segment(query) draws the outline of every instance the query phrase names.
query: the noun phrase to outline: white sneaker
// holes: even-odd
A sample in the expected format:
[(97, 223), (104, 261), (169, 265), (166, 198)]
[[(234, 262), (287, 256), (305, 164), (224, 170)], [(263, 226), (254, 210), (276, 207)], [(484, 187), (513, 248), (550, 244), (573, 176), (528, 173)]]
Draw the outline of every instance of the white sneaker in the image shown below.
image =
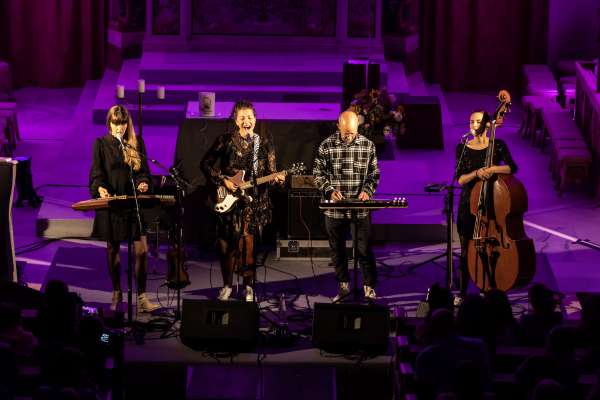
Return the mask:
[(160, 308), (160, 305), (150, 302), (145, 293), (138, 294), (137, 309), (138, 313), (149, 313), (156, 310)]
[(246, 287), (245, 293), (246, 292), (245, 296), (245, 300), (248, 302), (253, 302), (254, 300), (254, 292), (252, 287), (248, 285)]
[(349, 282), (340, 282), (339, 285), (338, 294), (334, 297), (332, 302), (338, 302), (341, 300), (339, 299), (344, 299), (349, 296), (350, 291), (349, 286)]
[(363, 288), (364, 290), (364, 296), (366, 300), (373, 301), (377, 299), (376, 293), (373, 287), (365, 285)]
[(463, 302), (463, 298), (457, 295), (457, 296), (454, 297), (453, 304), (456, 308), (457, 307), (461, 306)]
[(218, 296), (218, 300), (223, 301), (227, 301), (229, 298), (232, 292), (232, 287), (227, 285), (220, 289)]

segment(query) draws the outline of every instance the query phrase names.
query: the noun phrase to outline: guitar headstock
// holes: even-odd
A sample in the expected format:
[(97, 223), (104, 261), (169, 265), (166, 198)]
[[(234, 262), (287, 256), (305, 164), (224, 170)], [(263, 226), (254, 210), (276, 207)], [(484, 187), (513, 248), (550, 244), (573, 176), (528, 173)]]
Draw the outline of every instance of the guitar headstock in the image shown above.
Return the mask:
[(503, 89), (499, 91), (498, 97), (498, 105), (495, 111), (493, 116), (493, 120), (495, 121), (497, 126), (503, 124), (504, 120), (504, 117), (506, 113), (510, 112), (511, 100), (511, 96), (508, 91)]
[(298, 163), (294, 163), (286, 170), (287, 174), (292, 175), (299, 175), (303, 174), (306, 170), (306, 165), (302, 162), (296, 162)]

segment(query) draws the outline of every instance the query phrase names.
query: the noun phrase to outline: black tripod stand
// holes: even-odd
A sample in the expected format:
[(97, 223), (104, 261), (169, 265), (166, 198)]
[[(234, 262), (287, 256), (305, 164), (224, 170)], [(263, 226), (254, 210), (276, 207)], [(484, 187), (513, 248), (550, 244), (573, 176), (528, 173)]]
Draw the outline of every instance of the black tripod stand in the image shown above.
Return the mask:
[(425, 189), (425, 191), (430, 193), (446, 191), (445, 202), (446, 208), (445, 212), (446, 216), (446, 223), (447, 227), (446, 232), (446, 251), (428, 259), (412, 265), (405, 272), (410, 273), (423, 266), (442, 258), (446, 258), (446, 283), (447, 287), (453, 287), (454, 265), (454, 254), (452, 245), (454, 240), (453, 236), (454, 216), (454, 189), (461, 189), (452, 184), (448, 185), (440, 184), (436, 184), (432, 185), (428, 185)]
[[(353, 301), (356, 303), (359, 303), (360, 293), (358, 286), (358, 240), (357, 236), (358, 232), (358, 225), (357, 210), (351, 210), (352, 240), (353, 256), (353, 286), (351, 292), (353, 296)], [(339, 298), (338, 302), (343, 299), (344, 298)], [(345, 248), (345, 241), (344, 246)]]
[(174, 321), (181, 320), (181, 289), (190, 284), (189, 278), (183, 267), (184, 258), (183, 253), (183, 224), (182, 224), (184, 213), (183, 199), (191, 186), (181, 175), (179, 171), (176, 167), (167, 168), (155, 159), (149, 160), (159, 168), (167, 172), (176, 184), (176, 206), (175, 229), (175, 252), (173, 258), (173, 262), (175, 267), (173, 272), (169, 267), (169, 273), (167, 274), (166, 285), (170, 288), (176, 289), (176, 308), (174, 314)]

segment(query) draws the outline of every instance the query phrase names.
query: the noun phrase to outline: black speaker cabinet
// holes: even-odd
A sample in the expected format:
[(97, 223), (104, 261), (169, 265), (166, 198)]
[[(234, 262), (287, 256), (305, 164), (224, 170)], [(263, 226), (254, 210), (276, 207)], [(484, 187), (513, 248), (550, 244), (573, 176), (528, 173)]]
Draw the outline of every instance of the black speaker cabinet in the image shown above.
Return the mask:
[(288, 239), (320, 240), (327, 239), (324, 216), (319, 207), (321, 196), (317, 190), (306, 190), (302, 191), (290, 191), (288, 194)]
[(9, 282), (17, 282), (16, 266), (16, 262), (14, 250), (12, 216), (12, 209), (13, 199), (17, 170), (17, 163), (13, 160), (0, 158), (0, 222), (0, 253), (0, 281)]
[(348, 354), (362, 352), (372, 355), (386, 354), (388, 347), (390, 328), (390, 317), (387, 307), (376, 305), (336, 304), (324, 303), (316, 303), (314, 309), (313, 332), (313, 345), (328, 352), (342, 354)]
[(347, 109), (356, 94), (365, 89), (379, 89), (380, 85), (380, 65), (366, 60), (351, 60), (343, 64), (343, 101), (342, 108), (343, 110)]
[(194, 349), (221, 352), (230, 352), (235, 353), (252, 351), (255, 347), (258, 336), (259, 320), (259, 313), (257, 304), (253, 302), (240, 302), (236, 301), (226, 302), (214, 300), (183, 299), (182, 306), (182, 317), (180, 335), (183, 343)]

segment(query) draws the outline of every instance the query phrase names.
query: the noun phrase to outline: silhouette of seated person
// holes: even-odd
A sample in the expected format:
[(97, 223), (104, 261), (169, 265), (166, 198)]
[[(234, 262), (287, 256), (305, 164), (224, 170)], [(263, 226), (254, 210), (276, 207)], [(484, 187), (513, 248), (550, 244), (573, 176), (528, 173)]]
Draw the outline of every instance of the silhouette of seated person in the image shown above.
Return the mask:
[(415, 334), (416, 335), (416, 339), (419, 344), (428, 345), (432, 343), (431, 321), (431, 317), (434, 312), (439, 309), (445, 309), (451, 311), (453, 310), (453, 303), (454, 299), (449, 289), (441, 286), (436, 282), (429, 288), (426, 299), (427, 314), (426, 314), (422, 323), (417, 326)]
[(89, 376), (88, 370), (85, 366), (84, 356), (79, 350), (72, 347), (66, 347), (51, 354), (51, 361), (53, 368), (45, 371), (43, 378), (47, 383), (39, 388), (34, 395), (34, 399), (65, 399), (98, 400), (98, 391)]
[(542, 346), (545, 344), (547, 335), (553, 327), (561, 324), (563, 318), (561, 313), (555, 310), (558, 303), (554, 292), (541, 283), (536, 283), (530, 287), (528, 294), (530, 303), (532, 310), (521, 317), (520, 324), (522, 336), (521, 343), (527, 346)]
[(104, 332), (104, 325), (99, 317), (93, 316), (84, 316), (79, 323), (78, 336), (78, 347), (83, 356), (83, 360), (92, 380), (100, 385), (104, 385), (108, 384), (104, 369), (109, 349), (98, 340)]
[(417, 356), (415, 368), (419, 399), (434, 399), (439, 393), (454, 393), (457, 389), (457, 376), (460, 364), (467, 361), (476, 365), (477, 372), (471, 379), (477, 381), (484, 390), (488, 389), (490, 381), (490, 371), (487, 351), (485, 343), (479, 339), (457, 336), (452, 312), (445, 309), (437, 309), (431, 317), (431, 332), (433, 336), (433, 343), (427, 347)]
[(80, 317), (82, 301), (77, 294), (70, 292), (67, 285), (63, 282), (59, 280), (51, 280), (47, 282), (38, 316), (38, 330), (37, 335), (42, 346), (59, 346), (72, 345), (76, 343), (77, 328)]
[(563, 400), (568, 398), (568, 394), (563, 386), (557, 382), (551, 379), (544, 379), (538, 383), (535, 388), (532, 395), (532, 400)]
[(459, 362), (456, 371), (456, 388), (454, 392), (440, 393), (435, 400), (492, 400), (496, 398), (495, 394), (490, 392), (486, 392), (482, 380), (476, 379), (479, 375), (479, 366), (477, 363), (470, 361)]
[(17, 376), (17, 357), (9, 344), (4, 343), (0, 343), (0, 399), (12, 399), (15, 395)]
[(497, 289), (493, 289), (486, 293), (485, 297), (475, 294), (466, 295), (457, 313), (456, 320), (457, 331), (459, 335), (466, 337), (477, 338), (485, 341), (491, 358), (490, 361), (494, 364), (497, 345), (512, 345), (516, 344), (518, 340), (517, 333), (517, 323), (512, 315), (512, 309), (505, 293)]
[(32, 333), (24, 329), (21, 324), (21, 311), (19, 307), (12, 303), (0, 303), (0, 343), (6, 343), (11, 347), (17, 357), (22, 358), (27, 358), (31, 357), (37, 345), (37, 340)]
[(578, 346), (586, 349), (583, 354), (584, 367), (586, 371), (594, 371), (600, 369), (600, 295), (593, 295), (584, 300), (582, 305), (581, 318), (580, 324), (578, 328), (579, 333)]
[(486, 317), (488, 322), (487, 331), (488, 329), (487, 340), (491, 349), (495, 350), (496, 346), (513, 346), (518, 345), (521, 334), (518, 323), (513, 314), (512, 307), (507, 296), (506, 292), (499, 289), (491, 289), (485, 292), (484, 303), (485, 303)]
[(582, 362), (576, 358), (575, 351), (577, 332), (575, 328), (564, 326), (555, 326), (548, 335), (545, 354), (541, 355), (533, 355), (527, 358), (518, 368), (515, 375), (515, 380), (517, 391), (521, 394), (522, 398), (530, 398), (537, 384), (544, 379), (552, 379), (564, 387), (568, 394), (567, 398), (574, 398), (576, 394), (576, 387), (580, 376), (582, 372)]

